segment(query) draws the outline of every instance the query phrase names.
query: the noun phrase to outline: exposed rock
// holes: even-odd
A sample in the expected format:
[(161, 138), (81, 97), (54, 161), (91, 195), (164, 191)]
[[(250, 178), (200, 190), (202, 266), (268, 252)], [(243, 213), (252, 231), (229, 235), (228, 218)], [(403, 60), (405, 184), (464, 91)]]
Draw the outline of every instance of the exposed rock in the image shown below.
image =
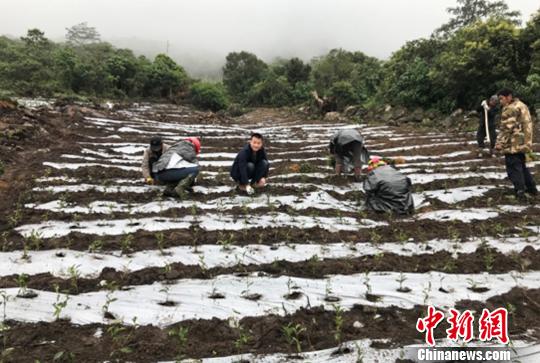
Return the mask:
[(327, 121), (337, 121), (341, 119), (341, 116), (339, 112), (338, 112), (332, 111), (334, 112), (327, 112), (324, 116), (324, 120)]

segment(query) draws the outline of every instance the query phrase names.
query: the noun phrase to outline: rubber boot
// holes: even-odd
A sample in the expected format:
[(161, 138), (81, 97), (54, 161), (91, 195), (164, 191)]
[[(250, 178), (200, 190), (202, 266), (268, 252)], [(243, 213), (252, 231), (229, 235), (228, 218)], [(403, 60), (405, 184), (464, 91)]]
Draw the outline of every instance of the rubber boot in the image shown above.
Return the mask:
[(194, 180), (194, 178), (192, 175), (188, 175), (188, 176), (180, 181), (174, 189), (179, 198), (184, 199), (188, 189), (192, 187), (191, 186)]
[(528, 201), (528, 197), (527, 193), (526, 195), (524, 190), (517, 190), (515, 193), (516, 199), (521, 202), (526, 202)]

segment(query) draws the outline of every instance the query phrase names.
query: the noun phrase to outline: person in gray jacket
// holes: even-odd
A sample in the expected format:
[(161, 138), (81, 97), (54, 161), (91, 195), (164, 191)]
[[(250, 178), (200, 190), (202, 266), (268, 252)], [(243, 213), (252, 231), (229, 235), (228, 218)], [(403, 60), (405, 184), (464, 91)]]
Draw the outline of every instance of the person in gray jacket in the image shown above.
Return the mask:
[(410, 178), (404, 175), (393, 166), (388, 164), (378, 157), (374, 157), (369, 161), (368, 168), (368, 174), (362, 185), (366, 195), (366, 207), (377, 212), (382, 212), (402, 214), (411, 214), (414, 210), (414, 203), (411, 191), (412, 184)]
[(356, 129), (343, 129), (337, 131), (332, 137), (330, 141), (329, 149), (335, 160), (335, 171), (336, 175), (341, 175), (342, 172), (346, 172), (350, 169), (351, 163), (354, 168), (354, 175), (356, 180), (360, 182), (361, 176), (362, 164), (369, 162), (369, 153), (364, 144), (364, 138)]
[(186, 192), (190, 190), (200, 170), (197, 157), (200, 152), (201, 145), (199, 139), (194, 137), (191, 137), (178, 142), (170, 147), (160, 156), (159, 160), (152, 165), (152, 172), (158, 182), (167, 185), (164, 195), (173, 196), (184, 197)]

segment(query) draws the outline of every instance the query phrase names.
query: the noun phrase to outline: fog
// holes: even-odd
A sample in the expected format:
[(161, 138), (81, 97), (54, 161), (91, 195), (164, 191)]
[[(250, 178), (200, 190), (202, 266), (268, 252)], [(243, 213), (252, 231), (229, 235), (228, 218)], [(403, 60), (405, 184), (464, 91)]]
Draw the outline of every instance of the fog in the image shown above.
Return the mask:
[[(457, 4), (454, 0), (381, 0), (375, 1), (349, 0), (126, 0), (0, 0), (2, 11), (0, 18), (0, 34), (20, 38), (29, 28), (40, 28), (49, 39), (63, 42), (67, 27), (83, 22), (98, 29), (102, 39), (120, 47), (130, 48), (137, 54), (142, 54), (152, 57), (159, 53), (166, 53), (186, 68), (192, 76), (207, 78), (217, 78), (228, 52), (244, 50), (252, 52), (268, 62), (280, 57), (285, 58), (296, 56), (306, 60), (321, 55), (334, 48), (342, 48), (353, 51), (358, 50), (381, 59), (386, 59), (407, 41), (428, 36), (438, 27), (449, 19), (446, 8)], [(540, 7), (537, 0), (507, 0), (510, 10), (520, 10), (524, 22)]]

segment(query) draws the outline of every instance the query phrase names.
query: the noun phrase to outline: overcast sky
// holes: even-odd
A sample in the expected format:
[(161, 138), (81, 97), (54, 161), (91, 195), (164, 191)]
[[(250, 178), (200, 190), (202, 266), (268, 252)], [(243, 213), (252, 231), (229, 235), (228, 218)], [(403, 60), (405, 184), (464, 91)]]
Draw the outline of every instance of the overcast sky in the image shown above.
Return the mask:
[[(84, 21), (99, 31), (103, 40), (152, 55), (159, 52), (165, 52), (169, 40), (169, 54), (179, 62), (199, 62), (203, 65), (224, 62), (225, 55), (231, 51), (248, 50), (269, 61), (276, 57), (288, 58), (298, 56), (306, 60), (338, 47), (350, 50), (359, 50), (369, 55), (384, 59), (403, 45), (406, 41), (429, 36), (433, 30), (448, 20), (447, 7), (456, 5), (456, 0), (221, 0), (0, 0), (1, 9), (0, 22), (0, 34), (20, 37), (30, 28), (39, 28), (52, 40), (62, 40), (65, 35), (65, 28)], [(511, 9), (520, 11), (525, 22), (540, 7), (539, 0), (506, 0)]]

